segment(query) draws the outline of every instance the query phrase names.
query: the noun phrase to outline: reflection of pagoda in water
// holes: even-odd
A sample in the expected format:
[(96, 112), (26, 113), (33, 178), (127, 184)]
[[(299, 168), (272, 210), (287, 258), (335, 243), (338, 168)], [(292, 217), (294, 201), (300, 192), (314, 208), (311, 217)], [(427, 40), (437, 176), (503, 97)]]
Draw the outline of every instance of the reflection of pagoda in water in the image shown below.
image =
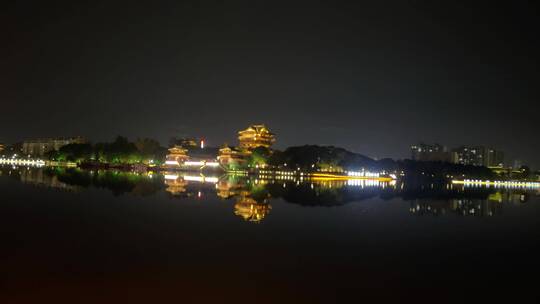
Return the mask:
[(238, 197), (238, 198), (234, 206), (234, 213), (242, 218), (246, 221), (253, 222), (260, 222), (268, 215), (271, 209), (271, 206), (268, 202), (269, 194), (265, 192), (259, 192), (255, 189), (261, 190), (261, 188), (256, 188), (262, 185), (258, 182), (256, 182), (250, 186), (248, 186), (247, 180), (235, 178), (228, 178), (222, 179), (216, 184), (217, 195), (222, 198), (227, 199), (234, 197)]
[(248, 192), (245, 190), (246, 186), (245, 183), (242, 183), (234, 182), (228, 179), (223, 179), (218, 181), (216, 185), (217, 196), (221, 198), (226, 199), (239, 195), (243, 192)]
[(270, 203), (264, 202), (258, 203), (255, 199), (245, 196), (241, 196), (239, 200), (234, 205), (235, 210), (234, 211), (235, 215), (242, 217), (245, 221), (254, 222), (259, 222), (263, 220), (269, 213), (271, 209)]
[(195, 195), (200, 198), (204, 193), (215, 193), (216, 184), (219, 180), (219, 177), (205, 176), (201, 174), (196, 175), (184, 174), (177, 174), (173, 172), (164, 172), (164, 183), (166, 186), (165, 191), (174, 196), (181, 197), (187, 197)]
[(175, 197), (188, 197), (196, 193), (199, 198), (204, 191), (216, 191), (217, 196), (224, 199), (236, 197), (237, 200), (234, 206), (234, 214), (250, 222), (260, 222), (269, 214), (271, 207), (268, 202), (269, 194), (265, 192), (252, 191), (261, 183), (255, 183), (256, 185), (249, 187), (245, 180), (241, 179), (231, 178), (220, 179), (213, 177), (178, 175), (170, 173), (165, 175), (164, 183), (168, 187), (164, 190)]
[(173, 195), (180, 195), (186, 192), (186, 187), (188, 183), (182, 178), (176, 177), (178, 178), (174, 178), (166, 177), (164, 183), (168, 187), (164, 190)]

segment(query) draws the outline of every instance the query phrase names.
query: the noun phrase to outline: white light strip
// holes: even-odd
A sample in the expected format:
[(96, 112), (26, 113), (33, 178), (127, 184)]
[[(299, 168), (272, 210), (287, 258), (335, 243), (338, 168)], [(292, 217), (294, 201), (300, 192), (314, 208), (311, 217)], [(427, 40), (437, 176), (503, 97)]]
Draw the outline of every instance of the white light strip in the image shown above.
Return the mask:
[(185, 175), (187, 176), (183, 176), (184, 180), (186, 181), (203, 182), (216, 183), (219, 181), (218, 177), (213, 177), (197, 176), (193, 176)]
[(368, 177), (377, 178), (382, 174), (373, 172), (365, 171), (361, 171), (357, 172), (353, 171), (350, 171), (346, 173), (348, 176), (359, 177)]
[(452, 180), (452, 184), (460, 184), (468, 186), (484, 186), (507, 187), (519, 187), (536, 188), (540, 188), (540, 182), (535, 182), (513, 181), (505, 181), (473, 180), (465, 179), (467, 180)]
[(187, 176), (183, 176), (183, 179), (187, 181), (194, 181), (201, 182), (203, 181), (203, 177), (201, 176), (189, 176), (185, 175)]
[(42, 160), (35, 160), (29, 159), (30, 160), (21, 159), (17, 159), (11, 158), (13, 159), (0, 158), (0, 164), (22, 165), (29, 166), (44, 166), (45, 164), (46, 163)]

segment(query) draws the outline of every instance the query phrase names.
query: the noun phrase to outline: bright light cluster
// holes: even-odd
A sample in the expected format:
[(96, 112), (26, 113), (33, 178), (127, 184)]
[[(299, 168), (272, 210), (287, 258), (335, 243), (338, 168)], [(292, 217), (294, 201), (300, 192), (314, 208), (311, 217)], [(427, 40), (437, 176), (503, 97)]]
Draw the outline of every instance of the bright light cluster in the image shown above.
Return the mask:
[(361, 177), (365, 177), (376, 178), (380, 177), (380, 173), (376, 173), (367, 171), (361, 171), (357, 172), (353, 171), (346, 172), (348, 176)]
[(376, 180), (372, 179), (351, 179), (347, 180), (347, 185), (350, 186), (358, 186), (362, 188), (367, 187), (380, 187), (384, 189), (388, 186), (390, 186), (394, 187), (396, 183), (396, 181), (394, 180), (389, 182)]
[(362, 188), (365, 187), (377, 187), (387, 183), (383, 183), (377, 180), (361, 180), (355, 179), (357, 180), (352, 179), (354, 180), (347, 180), (347, 185), (350, 186), (361, 186)]
[(40, 167), (45, 165), (44, 161), (39, 159), (33, 160), (35, 159), (26, 159), (6, 158), (0, 158), (0, 164), (18, 165), (27, 166), (35, 166)]

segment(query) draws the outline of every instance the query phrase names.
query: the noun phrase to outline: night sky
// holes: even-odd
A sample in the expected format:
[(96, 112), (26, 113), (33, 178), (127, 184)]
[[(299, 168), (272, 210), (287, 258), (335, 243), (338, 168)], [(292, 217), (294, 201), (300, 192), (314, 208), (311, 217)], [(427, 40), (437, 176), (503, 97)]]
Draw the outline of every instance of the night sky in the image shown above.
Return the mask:
[(462, 144), (492, 146), (506, 152), (508, 160), (519, 159), (536, 168), (540, 167), (539, 120), (539, 36), (537, 30), (538, 8), (512, 1), (497, 8), (493, 0), (480, 5), (410, 1), (376, 1), (353, 5), (335, 2), (221, 1), (183, 1), (113, 4), (108, 1), (74, 1), (67, 3), (44, 1), (18, 1), (16, 5), (3, 4), (0, 14), (0, 99), (1, 103), (0, 142), (15, 142), (28, 138), (82, 135), (94, 141), (111, 140), (117, 135), (157, 138), (165, 145), (171, 136), (205, 137), (209, 145), (236, 144), (236, 132), (252, 123), (265, 123), (278, 137), (277, 148), (305, 144), (337, 145), (373, 157), (409, 158), (409, 146), (420, 141), (437, 142), (452, 147)]

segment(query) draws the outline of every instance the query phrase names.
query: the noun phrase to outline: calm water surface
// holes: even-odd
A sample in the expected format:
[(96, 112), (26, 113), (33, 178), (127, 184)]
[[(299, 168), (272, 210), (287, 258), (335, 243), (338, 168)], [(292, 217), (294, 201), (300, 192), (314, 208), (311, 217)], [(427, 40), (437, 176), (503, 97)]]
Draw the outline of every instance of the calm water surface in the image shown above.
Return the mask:
[(535, 301), (540, 266), (537, 245), (540, 239), (540, 193), (536, 191), (451, 187), (447, 185), (424, 185), (296, 181), (292, 179), (268, 180), (229, 176), (203, 178), (197, 174), (140, 175), (117, 172), (94, 172), (74, 170), (14, 168), (0, 168), (0, 257), (0, 303), (43, 303), (45, 299), (73, 303), (193, 302), (282, 303), (353, 303), (371, 299), (400, 301), (409, 300), (446, 302), (468, 300), (508, 299), (516, 302)]

